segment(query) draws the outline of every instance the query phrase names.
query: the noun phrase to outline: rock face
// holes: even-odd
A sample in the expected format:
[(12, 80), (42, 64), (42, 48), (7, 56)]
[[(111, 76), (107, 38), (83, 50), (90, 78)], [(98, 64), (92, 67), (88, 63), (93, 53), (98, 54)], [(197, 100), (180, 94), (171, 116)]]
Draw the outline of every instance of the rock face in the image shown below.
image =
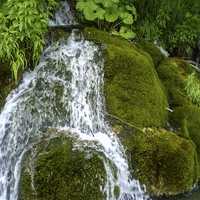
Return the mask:
[(42, 200), (46, 199), (51, 200), (67, 200), (65, 199), (74, 200), (81, 200), (85, 199), (90, 200), (104, 200), (104, 194), (103, 190), (106, 176), (103, 163), (99, 157), (94, 153), (87, 153), (73, 148), (73, 141), (65, 136), (61, 136), (48, 140), (44, 140), (39, 144), (34, 146), (31, 152), (27, 154), (25, 159), (22, 171), (20, 189), (20, 200)]

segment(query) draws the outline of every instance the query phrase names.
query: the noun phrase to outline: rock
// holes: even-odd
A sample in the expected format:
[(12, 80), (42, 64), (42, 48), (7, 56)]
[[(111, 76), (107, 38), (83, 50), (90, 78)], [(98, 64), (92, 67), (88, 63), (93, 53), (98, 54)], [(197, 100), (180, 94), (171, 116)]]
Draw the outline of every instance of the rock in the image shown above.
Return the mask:
[(177, 134), (182, 137), (191, 139), (195, 143), (198, 155), (199, 160), (200, 162), (200, 131), (199, 133), (200, 127), (200, 108), (192, 103), (191, 99), (187, 95), (185, 90), (186, 82), (186, 78), (195, 70), (191, 66), (182, 60), (173, 58), (164, 61), (158, 68), (158, 74), (166, 89), (167, 97), (168, 95), (168, 100), (173, 111), (169, 116), (169, 121), (174, 130), (176, 130)]
[(148, 54), (131, 43), (121, 38), (109, 35), (108, 33), (91, 28), (86, 28), (84, 31), (85, 38), (93, 41), (104, 46), (105, 64), (104, 68), (105, 70), (105, 93), (107, 109), (109, 113), (118, 117), (129, 123), (142, 127), (151, 126), (159, 127), (165, 124), (167, 117), (167, 113), (166, 109), (167, 105), (167, 100), (156, 72), (152, 59)]
[(192, 73), (194, 70), (189, 64), (184, 61), (180, 59), (174, 58), (169, 58), (164, 61), (158, 66), (157, 71), (160, 79), (165, 87), (166, 92), (170, 106), (172, 109), (177, 106), (181, 106), (189, 103), (189, 99), (186, 94), (185, 89), (185, 81), (188, 75)]
[(184, 192), (191, 191), (194, 185), (198, 182), (199, 174), (199, 165), (198, 161), (195, 147), (194, 143), (190, 140), (185, 139), (178, 136), (175, 133), (167, 131), (163, 129), (154, 129), (150, 128), (142, 132), (138, 132), (132, 135), (126, 139), (126, 144), (130, 157), (131, 165), (134, 170), (134, 174), (140, 181), (146, 185), (147, 191), (156, 196), (168, 195), (176, 195)]
[(198, 155), (199, 161), (200, 164), (200, 109), (198, 106), (194, 105), (184, 105), (186, 106), (176, 107), (173, 113), (171, 114), (170, 119), (171, 124), (174, 126), (179, 133), (179, 135), (183, 137), (186, 136), (192, 140), (195, 143)]
[(90, 200), (105, 200), (105, 195), (103, 191), (106, 178), (106, 174), (102, 160), (93, 152), (87, 153), (77, 149), (73, 148), (73, 143), (72, 139), (61, 136), (55, 137), (56, 134), (54, 134), (54, 138), (50, 140), (44, 140), (39, 144), (34, 146), (33, 150), (37, 149), (36, 152), (32, 151), (27, 154), (23, 165), (20, 184), (20, 200), (42, 200), (46, 199), (51, 200), (81, 200), (85, 199)]
[(158, 47), (154, 44), (150, 42), (143, 41), (139, 41), (141, 42), (137, 43), (137, 46), (145, 51), (145, 52), (150, 53), (148, 54), (152, 57), (155, 67), (159, 66), (159, 65), (165, 58), (165, 57)]

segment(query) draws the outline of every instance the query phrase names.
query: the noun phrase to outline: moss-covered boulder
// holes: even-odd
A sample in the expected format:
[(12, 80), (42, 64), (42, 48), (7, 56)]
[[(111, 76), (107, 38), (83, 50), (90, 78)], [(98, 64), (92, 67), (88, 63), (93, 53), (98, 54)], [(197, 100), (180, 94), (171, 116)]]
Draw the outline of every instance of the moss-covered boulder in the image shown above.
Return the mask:
[(174, 112), (171, 114), (170, 119), (171, 124), (176, 128), (179, 133), (182, 133), (181, 136), (187, 137), (193, 140), (193, 141), (196, 145), (199, 160), (200, 162), (200, 108), (194, 105), (188, 105), (184, 106), (175, 108)]
[(166, 58), (160, 50), (156, 45), (150, 42), (145, 41), (141, 41), (138, 43), (137, 44), (138, 47), (143, 49), (145, 52), (150, 53), (148, 54), (152, 57), (155, 67), (159, 66), (160, 63)]
[(199, 176), (199, 166), (195, 146), (190, 140), (185, 139), (178, 136), (174, 133), (161, 129), (147, 129), (143, 132), (138, 132), (129, 136), (126, 140), (126, 146), (127, 146), (135, 176), (143, 183), (146, 185), (147, 190), (153, 195), (159, 196), (164, 195), (174, 195), (191, 190), (193, 186), (197, 183)]
[(138, 48), (133, 44), (123, 39), (109, 35), (108, 33), (91, 28), (86, 28), (84, 31), (85, 38), (87, 39), (103, 45), (105, 62), (105, 92), (107, 109), (110, 114), (117, 116), (129, 123), (131, 123), (141, 127), (152, 126), (158, 127), (164, 125), (166, 121), (167, 115), (166, 109), (167, 105), (167, 100), (155, 70), (153, 62), (149, 54)]
[(60, 136), (50, 140), (44, 140), (39, 144), (33, 147), (32, 152), (29, 152), (24, 161), (21, 178), (20, 185), (20, 200), (42, 200), (46, 199), (51, 200), (81, 200), (85, 199), (90, 200), (105, 200), (105, 195), (103, 191), (104, 185), (106, 180), (106, 176), (103, 161), (94, 153), (86, 153), (75, 148), (73, 148), (73, 144), (72, 140), (64, 136)]
[(172, 109), (173, 108), (177, 106), (187, 105), (190, 101), (186, 94), (185, 89), (185, 83), (186, 79), (190, 73), (191, 74), (194, 71), (192, 67), (187, 63), (184, 61), (180, 59), (174, 58), (169, 58), (164, 61), (158, 66), (157, 71), (160, 79), (164, 85), (166, 90), (166, 95), (167, 93), (169, 103)]
[(186, 86), (186, 81), (188, 76), (195, 71), (189, 64), (182, 60), (175, 58), (170, 58), (161, 63), (157, 69), (159, 76), (165, 87), (169, 102), (171, 107), (173, 111), (169, 116), (169, 121), (172, 126), (176, 131), (179, 136), (186, 138), (192, 139), (196, 146), (199, 160), (200, 162), (200, 108), (192, 103), (191, 99), (187, 96), (185, 88)]

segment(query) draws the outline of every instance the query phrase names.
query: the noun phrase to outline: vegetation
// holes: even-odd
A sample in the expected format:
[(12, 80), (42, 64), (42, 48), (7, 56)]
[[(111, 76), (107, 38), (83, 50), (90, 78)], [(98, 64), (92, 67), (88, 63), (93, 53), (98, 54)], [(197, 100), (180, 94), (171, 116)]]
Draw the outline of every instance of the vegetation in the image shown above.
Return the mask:
[(195, 104), (200, 105), (200, 80), (198, 79), (196, 74), (195, 73), (191, 73), (193, 74), (189, 75), (186, 81), (186, 84), (185, 89), (187, 94), (191, 99), (191, 101)]
[(200, 32), (200, 5), (198, 0), (190, 0), (192, 1), (184, 0), (169, 0), (165, 1), (161, 0), (136, 0), (135, 5), (138, 15), (138, 19), (136, 23), (136, 27), (138, 35), (138, 37), (146, 39), (150, 41), (157, 41), (164, 47), (173, 55), (183, 56), (187, 56), (191, 55), (192, 51), (199, 36)]
[(56, 5), (56, 0), (41, 1), (35, 0), (7, 0), (2, 6), (0, 10), (0, 57), (3, 62), (7, 62), (11, 67), (12, 73), (15, 80), (17, 80), (19, 71), (24, 69), (27, 65), (36, 64), (41, 54), (42, 49), (44, 44), (44, 34), (47, 30), (48, 21), (51, 11)]
[[(164, 195), (172, 195), (191, 190), (200, 178), (200, 136), (199, 132), (200, 126), (200, 79), (189, 64), (179, 58), (166, 58), (154, 44), (155, 41), (169, 51), (172, 56), (190, 57), (200, 34), (200, 5), (199, 0), (99, 0), (78, 0), (72, 3), (75, 3), (79, 18), (88, 26), (95, 26), (96, 28), (86, 28), (82, 31), (86, 39), (97, 43), (102, 47), (104, 59), (105, 81), (105, 98), (108, 112), (126, 123), (128, 131), (127, 132), (121, 123), (113, 123), (113, 130), (120, 134), (127, 150), (133, 172), (149, 191), (157, 196)], [(104, 200), (106, 195), (102, 191), (106, 179), (104, 166), (101, 159), (94, 153), (81, 151), (73, 149), (73, 140), (63, 137), (57, 137), (48, 142), (44, 141), (36, 147), (38, 151), (34, 159), (28, 153), (24, 162), (20, 184), (20, 200), (35, 199), (41, 200), (45, 199), (98, 200)], [(7, 95), (14, 85), (10, 78), (10, 68), (12, 73), (12, 78), (17, 81), (20, 73), (27, 67), (34, 67), (38, 61), (44, 45), (44, 35), (48, 30), (48, 20), (60, 0), (2, 0), (0, 7), (0, 106), (2, 106)], [(55, 30), (52, 34), (55, 41), (63, 36), (69, 36), (62, 30)], [(31, 174), (30, 162), (34, 162), (34, 174)], [(139, 128), (132, 130), (131, 125)], [(171, 112), (167, 112), (167, 108), (171, 108)], [(48, 66), (53, 70), (53, 64)], [(119, 193), (119, 188), (114, 192)]]
[(93, 21), (98, 24), (98, 27), (107, 28), (111, 30), (113, 34), (122, 36), (123, 37), (127, 39), (131, 39), (135, 37), (135, 34), (131, 28), (137, 17), (136, 12), (134, 5), (129, 2), (131, 1), (121, 0), (78, 0), (76, 6), (77, 10), (82, 12), (85, 19), (89, 21)]

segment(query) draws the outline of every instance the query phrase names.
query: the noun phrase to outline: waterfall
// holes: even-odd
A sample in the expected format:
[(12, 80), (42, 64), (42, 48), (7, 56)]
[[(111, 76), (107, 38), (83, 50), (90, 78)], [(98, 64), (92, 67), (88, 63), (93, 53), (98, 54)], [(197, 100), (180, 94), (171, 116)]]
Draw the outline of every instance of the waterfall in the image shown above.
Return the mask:
[(59, 8), (56, 12), (52, 19), (49, 20), (49, 26), (56, 26), (69, 25), (76, 24), (76, 22), (74, 18), (71, 10), (69, 5), (67, 1), (65, 0), (66, 1), (61, 1), (59, 7)]
[[(95, 151), (103, 152), (106, 158), (104, 163), (107, 174), (107, 183), (104, 189), (107, 195), (107, 200), (115, 200), (114, 187), (117, 185), (120, 189), (120, 200), (130, 199), (137, 200), (147, 199), (138, 181), (131, 179), (124, 150), (117, 137), (112, 131), (104, 116), (104, 100), (102, 91), (103, 85), (103, 60), (101, 52), (98, 46), (91, 42), (76, 37), (75, 30), (67, 41), (55, 44), (47, 48), (44, 52), (39, 65), (32, 72), (25, 74), (23, 81), (16, 90), (11, 93), (0, 116), (0, 177), (0, 200), (16, 200), (18, 196), (18, 186), (19, 182), (21, 161), (24, 154), (29, 148), (30, 144), (42, 135), (48, 128), (53, 127), (62, 130), (67, 130), (74, 136), (78, 135), (80, 140), (94, 142), (93, 147)], [(114, 164), (117, 174), (117, 178), (115, 176), (110, 163)]]
[[(0, 200), (18, 200), (18, 188), (21, 170), (21, 165), (24, 154), (30, 149), (32, 144), (39, 140), (46, 133), (49, 128), (55, 128), (59, 130), (67, 130), (71, 137), (75, 137), (89, 145), (96, 151), (105, 156), (103, 160), (107, 176), (107, 181), (103, 191), (106, 195), (106, 200), (115, 200), (114, 190), (117, 185), (120, 189), (118, 200), (147, 200), (148, 198), (145, 194), (138, 181), (133, 179), (130, 174), (126, 157), (123, 147), (116, 135), (112, 130), (105, 118), (105, 104), (103, 95), (104, 73), (103, 67), (104, 62), (100, 47), (91, 42), (85, 40), (74, 30), (67, 41), (58, 42), (47, 47), (42, 56), (39, 64), (34, 71), (25, 73), (21, 83), (8, 97), (5, 105), (0, 115)], [(63, 15), (63, 9), (69, 11), (69, 7), (66, 2), (62, 2), (60, 8), (53, 19), (48, 23), (52, 25), (72, 24), (73, 18), (70, 13)], [(77, 143), (76, 147), (81, 149), (81, 144)]]

